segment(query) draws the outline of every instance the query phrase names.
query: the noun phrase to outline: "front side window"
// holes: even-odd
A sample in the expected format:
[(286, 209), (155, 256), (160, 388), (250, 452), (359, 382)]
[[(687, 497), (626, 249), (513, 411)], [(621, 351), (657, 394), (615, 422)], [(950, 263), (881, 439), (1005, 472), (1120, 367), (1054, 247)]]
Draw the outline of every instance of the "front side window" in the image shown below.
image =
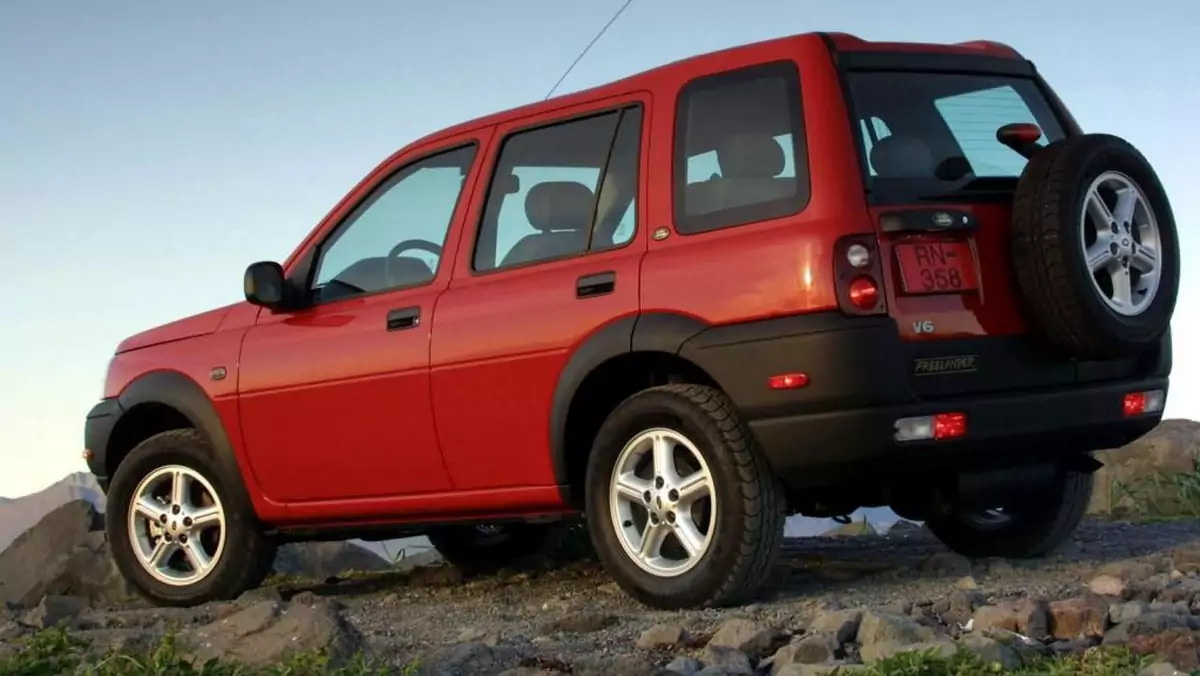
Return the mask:
[(617, 247), (630, 241), (636, 228), (636, 200), (642, 115), (640, 106), (633, 107), (513, 134), (503, 144), (489, 190), (472, 264), (476, 272), (523, 265)]
[(676, 117), (675, 167), (675, 222), (680, 233), (696, 233), (799, 213), (808, 201), (809, 187), (798, 74), (795, 64), (780, 62), (697, 79), (681, 90)]
[(382, 183), (339, 226), (321, 247), (312, 286), (313, 298), (318, 302), (366, 293), (426, 284), (433, 280), (441, 262), (442, 250), (465, 179), (476, 153), (476, 146), (472, 145), (437, 154), (406, 166)]
[(1064, 132), (1045, 96), (1031, 78), (995, 75), (918, 72), (865, 72), (849, 73), (850, 92), (858, 119), (868, 173), (868, 186), (876, 202), (917, 202), (928, 199), (967, 198), (985, 192), (1012, 191), (1028, 160), (1000, 142), (996, 134), (1001, 127), (1013, 123), (1034, 123), (1042, 129), (1041, 145), (1063, 138)]

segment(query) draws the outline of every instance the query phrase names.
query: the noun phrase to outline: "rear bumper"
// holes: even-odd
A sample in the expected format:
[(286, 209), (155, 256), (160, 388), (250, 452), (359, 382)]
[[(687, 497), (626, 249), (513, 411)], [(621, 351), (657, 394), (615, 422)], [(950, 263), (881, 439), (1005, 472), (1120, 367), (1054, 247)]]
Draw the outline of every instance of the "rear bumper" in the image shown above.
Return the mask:
[[(1046, 459), (1048, 455), (1119, 447), (1145, 434), (1161, 420), (1162, 412), (1126, 417), (1122, 406), (1125, 393), (1167, 388), (1172, 356), (1169, 336), (1154, 350), (1119, 369), (1091, 364), (1057, 363), (1057, 382), (1047, 383), (1039, 370), (1026, 385), (1014, 386), (1012, 360), (1000, 359), (996, 347), (1011, 340), (1015, 349), (1027, 349), (1022, 339), (990, 339), (979, 349), (981, 341), (950, 341), (913, 346), (902, 343), (895, 323), (889, 318), (853, 318), (824, 313), (711, 329), (686, 343), (680, 353), (707, 370), (733, 399), (778, 474), (791, 486), (837, 483), (849, 476), (862, 480), (937, 470), (1010, 465)], [(964, 437), (939, 441), (895, 441), (896, 419), (949, 412), (966, 413), (967, 431)], [(974, 370), (913, 376), (916, 360), (936, 355), (939, 348), (944, 356), (975, 354)], [(769, 376), (797, 372), (809, 375), (809, 385), (795, 390), (771, 390), (766, 383)]]

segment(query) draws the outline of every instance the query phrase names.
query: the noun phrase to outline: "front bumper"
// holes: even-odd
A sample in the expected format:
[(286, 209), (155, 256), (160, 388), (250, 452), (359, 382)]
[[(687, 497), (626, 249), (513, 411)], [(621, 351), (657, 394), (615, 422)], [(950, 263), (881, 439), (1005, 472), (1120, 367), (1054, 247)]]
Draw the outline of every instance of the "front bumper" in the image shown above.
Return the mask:
[(116, 398), (103, 400), (94, 406), (87, 415), (84, 428), (84, 438), (85, 456), (89, 470), (96, 478), (102, 490), (107, 491), (110, 479), (106, 467), (106, 451), (115, 426), (123, 411)]

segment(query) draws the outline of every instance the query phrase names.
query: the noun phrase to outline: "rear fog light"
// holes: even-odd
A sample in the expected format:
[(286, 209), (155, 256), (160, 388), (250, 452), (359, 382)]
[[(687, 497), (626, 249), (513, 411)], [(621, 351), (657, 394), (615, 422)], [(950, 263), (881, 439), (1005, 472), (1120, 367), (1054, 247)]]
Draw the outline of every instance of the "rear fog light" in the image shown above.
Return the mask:
[(1130, 417), (1150, 413), (1162, 412), (1165, 402), (1165, 392), (1161, 390), (1151, 390), (1147, 391), (1128, 393), (1124, 396), (1123, 405), (1124, 417)]
[(951, 439), (965, 436), (967, 431), (967, 417), (965, 413), (939, 413), (938, 415), (903, 418), (896, 421), (894, 437), (896, 441), (937, 440)]

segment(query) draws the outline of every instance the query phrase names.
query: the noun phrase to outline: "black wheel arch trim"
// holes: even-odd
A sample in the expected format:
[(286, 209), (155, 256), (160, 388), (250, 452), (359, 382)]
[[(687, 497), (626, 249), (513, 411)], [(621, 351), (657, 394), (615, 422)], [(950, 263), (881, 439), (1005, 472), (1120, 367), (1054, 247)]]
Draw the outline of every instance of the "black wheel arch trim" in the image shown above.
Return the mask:
[(122, 417), (139, 405), (152, 403), (170, 407), (185, 417), (210, 444), (213, 460), (225, 484), (243, 509), (252, 509), (252, 504), (228, 434), (211, 400), (199, 384), (182, 372), (162, 370), (147, 373), (130, 382), (115, 399), (107, 399), (93, 410), (93, 414), (102, 406), (110, 413), (104, 418), (106, 424), (92, 432), (93, 415), (89, 413), (87, 440), (93, 452), (93, 461), (103, 471), (111, 435)]
[(696, 318), (674, 313), (652, 312), (623, 317), (601, 327), (585, 339), (574, 351), (561, 372), (553, 395), (550, 422), (550, 446), (554, 476), (564, 501), (570, 502), (568, 468), (568, 450), (565, 446), (567, 415), (572, 401), (581, 384), (597, 368), (614, 357), (639, 352), (660, 352), (678, 355), (684, 343), (708, 328), (708, 324)]

